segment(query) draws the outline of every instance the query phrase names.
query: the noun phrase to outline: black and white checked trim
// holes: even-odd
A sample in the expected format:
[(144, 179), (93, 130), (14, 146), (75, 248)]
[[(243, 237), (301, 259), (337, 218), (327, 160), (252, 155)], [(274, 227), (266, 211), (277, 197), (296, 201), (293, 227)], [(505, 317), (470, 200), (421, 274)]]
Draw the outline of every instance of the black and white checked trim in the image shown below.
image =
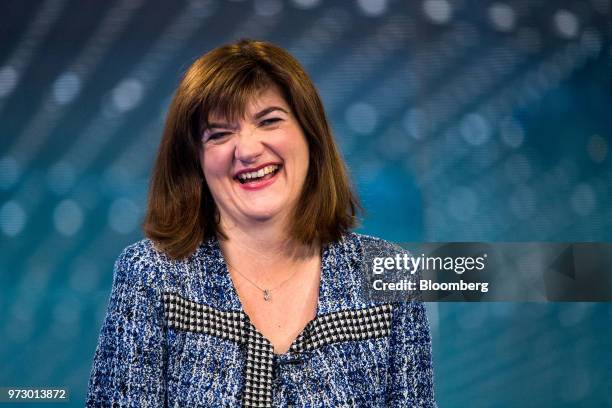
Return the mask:
[(240, 311), (220, 311), (209, 306), (188, 300), (174, 293), (166, 293), (163, 295), (166, 320), (167, 327), (177, 330), (208, 334), (246, 346), (245, 386), (242, 398), (242, 407), (267, 408), (272, 407), (273, 345), (259, 333), (245, 313)]
[(385, 304), (364, 309), (340, 311), (321, 316), (310, 322), (291, 347), (291, 351), (297, 352), (308, 351), (330, 344), (339, 342), (363, 340), (382, 337), (389, 335), (391, 325), (392, 309), (391, 304)]
[[(167, 327), (177, 330), (208, 334), (246, 346), (245, 386), (242, 398), (242, 407), (272, 408), (273, 359), (274, 355), (273, 346), (255, 327), (243, 311), (222, 311), (186, 299), (174, 293), (164, 293), (163, 298)], [(310, 351), (323, 346), (339, 342), (363, 340), (388, 336), (390, 332), (392, 313), (392, 304), (385, 304), (364, 309), (340, 311), (320, 316), (309, 322), (290, 348), (290, 352)]]
[(175, 294), (169, 293), (163, 294), (167, 327), (172, 329), (200, 333), (204, 333), (218, 337), (223, 339), (241, 343), (245, 337), (247, 326), (244, 313), (237, 311), (220, 311), (211, 307), (187, 300)]
[(242, 403), (243, 407), (272, 407), (273, 358), (273, 346), (264, 336), (260, 334), (251, 323), (246, 343), (247, 344), (245, 386)]

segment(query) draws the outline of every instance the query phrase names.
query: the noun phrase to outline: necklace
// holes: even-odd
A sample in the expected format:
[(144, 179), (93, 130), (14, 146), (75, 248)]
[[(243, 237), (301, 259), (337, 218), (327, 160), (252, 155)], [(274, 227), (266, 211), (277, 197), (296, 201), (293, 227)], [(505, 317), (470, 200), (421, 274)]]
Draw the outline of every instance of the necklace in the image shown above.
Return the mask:
[(297, 269), (286, 279), (279, 284), (275, 287), (270, 289), (261, 287), (249, 278), (228, 262), (226, 262), (230, 268), (234, 270), (250, 283), (258, 289), (263, 292), (263, 297), (264, 301), (271, 301), (271, 292), (281, 287), (287, 282), (297, 273)]

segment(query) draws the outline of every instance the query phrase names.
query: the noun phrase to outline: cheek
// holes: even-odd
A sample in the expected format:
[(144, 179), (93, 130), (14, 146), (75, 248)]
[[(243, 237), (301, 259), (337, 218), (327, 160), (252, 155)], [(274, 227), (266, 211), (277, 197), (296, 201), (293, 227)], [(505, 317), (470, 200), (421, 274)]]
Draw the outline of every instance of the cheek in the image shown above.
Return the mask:
[(200, 156), (200, 163), (204, 174), (207, 179), (212, 176), (216, 176), (223, 175), (227, 174), (228, 166), (231, 161), (228, 161), (227, 155), (223, 150), (216, 147), (211, 147), (205, 149)]
[(297, 161), (298, 167), (301, 165), (308, 166), (309, 152), (307, 141), (305, 135), (296, 126), (283, 133), (278, 141), (277, 146), (283, 153), (287, 157), (291, 157)]
[(292, 177), (295, 189), (301, 189), (307, 177), (309, 165), (309, 151), (305, 139), (300, 139), (300, 135), (295, 135), (290, 146), (291, 168)]
[(307, 142), (304, 136), (301, 136), (298, 143), (296, 143), (296, 156), (299, 163), (298, 164), (304, 173), (306, 173), (309, 166), (309, 150)]

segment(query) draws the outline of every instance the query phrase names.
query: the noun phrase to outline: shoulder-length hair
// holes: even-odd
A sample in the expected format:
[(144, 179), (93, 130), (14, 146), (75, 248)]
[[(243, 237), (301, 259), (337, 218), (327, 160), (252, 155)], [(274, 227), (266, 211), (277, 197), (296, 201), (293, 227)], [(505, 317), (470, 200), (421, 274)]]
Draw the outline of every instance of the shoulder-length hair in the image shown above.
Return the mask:
[(197, 59), (188, 69), (181, 80), (170, 105), (150, 184), (147, 209), (143, 225), (144, 234), (171, 257), (177, 259), (190, 255), (200, 244), (202, 240), (215, 236), (226, 238), (219, 224), (218, 210), (203, 176), (199, 160), (199, 152), (202, 147), (201, 136), (211, 115), (221, 115), (231, 122), (244, 116), (246, 103), (258, 92), (273, 84), (278, 86), (303, 130), (309, 149), (309, 166), (304, 186), (293, 213), (288, 235), (304, 244), (325, 244), (338, 239), (356, 225), (356, 212), (362, 208), (351, 188), (347, 172), (336, 145), (319, 95), (312, 82), (298, 61), (282, 48), (266, 42), (250, 40), (241, 41), (214, 49)]

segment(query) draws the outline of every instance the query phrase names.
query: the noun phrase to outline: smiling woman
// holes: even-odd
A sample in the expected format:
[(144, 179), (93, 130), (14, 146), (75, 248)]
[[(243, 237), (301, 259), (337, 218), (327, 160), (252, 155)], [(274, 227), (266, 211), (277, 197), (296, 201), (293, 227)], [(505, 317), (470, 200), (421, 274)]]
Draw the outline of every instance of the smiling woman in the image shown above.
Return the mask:
[(236, 124), (224, 124), (216, 118), (209, 123), (203, 134), (203, 145), (200, 155), (200, 160), (204, 176), (220, 214), (220, 219), (228, 228), (227, 224), (241, 225), (268, 220), (276, 217), (288, 220), (292, 216), (291, 212), (296, 206), (306, 178), (309, 165), (309, 148), (299, 123), (291, 113), (277, 85), (272, 85), (259, 91), (248, 103), (245, 110), (245, 117)]
[(421, 302), (391, 302), (369, 299), (364, 292), (364, 247), (373, 248), (383, 256), (392, 256), (396, 247), (382, 240), (353, 233), (358, 205), (333, 138), (318, 92), (298, 62), (283, 49), (265, 42), (246, 40), (214, 49), (197, 60), (184, 75), (171, 104), (153, 173), (144, 228), (147, 238), (126, 248), (116, 262), (112, 291), (91, 374), (87, 406), (223, 406), (268, 407), (276, 406), (329, 407), (434, 406), (430, 337), (424, 308)]

